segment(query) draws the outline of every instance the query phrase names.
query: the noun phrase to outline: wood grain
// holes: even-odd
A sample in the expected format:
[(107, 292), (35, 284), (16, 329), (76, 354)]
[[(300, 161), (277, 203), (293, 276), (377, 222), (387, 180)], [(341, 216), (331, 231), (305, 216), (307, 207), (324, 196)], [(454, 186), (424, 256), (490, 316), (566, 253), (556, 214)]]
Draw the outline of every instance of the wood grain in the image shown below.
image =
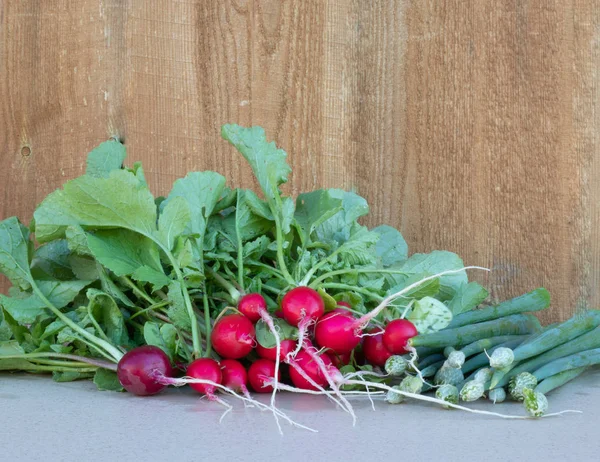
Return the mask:
[(213, 169), (226, 175), (231, 185), (254, 187), (247, 168), (218, 134), (222, 123), (259, 124), (287, 151), (294, 171), (286, 190), (294, 194), (319, 187), (353, 188), (370, 200), (369, 226), (384, 222), (400, 228), (413, 251), (424, 252), (440, 247), (458, 252), (467, 263), (492, 267), (490, 276), (475, 275), (489, 286), (496, 301), (544, 284), (554, 296), (553, 310), (543, 315), (545, 321), (567, 318), (579, 305), (596, 306), (600, 303), (600, 181), (599, 129), (600, 5), (594, 0), (503, 2), (481, 1), (336, 0), (68, 1), (0, 1), (0, 151), (0, 218), (17, 215), (27, 223), (36, 205), (52, 190), (83, 172), (86, 151), (109, 136), (119, 136), (128, 146), (130, 159), (142, 160), (155, 193), (166, 193), (173, 180), (190, 170)]

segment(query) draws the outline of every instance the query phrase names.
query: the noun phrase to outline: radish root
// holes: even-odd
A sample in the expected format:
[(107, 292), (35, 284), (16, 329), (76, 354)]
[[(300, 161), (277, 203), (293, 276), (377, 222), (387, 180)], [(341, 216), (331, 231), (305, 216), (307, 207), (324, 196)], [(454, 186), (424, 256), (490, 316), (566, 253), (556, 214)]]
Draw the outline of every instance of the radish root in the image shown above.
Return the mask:
[(221, 416), (218, 423), (222, 423), (222, 421), (226, 415), (232, 411), (233, 407), (228, 403), (220, 398), (214, 394), (211, 393), (206, 395), (208, 400), (212, 402), (216, 402), (220, 404), (226, 408), (226, 409)]
[(356, 425), (356, 416), (353, 408), (351, 404), (340, 392), (339, 386), (336, 381), (332, 378), (330, 370), (325, 364), (321, 357), (317, 353), (315, 348), (305, 344), (305, 350), (309, 355), (312, 359), (318, 366), (333, 392), (340, 400), (343, 404), (342, 409), (343, 409), (350, 414), (353, 420), (353, 425)]
[[(178, 387), (194, 383), (211, 385), (218, 389), (223, 391), (244, 402), (246, 402), (260, 409), (271, 410), (273, 413), (287, 421), (290, 425), (313, 432), (319, 432), (314, 429), (296, 422), (279, 409), (264, 404), (252, 398), (240, 395), (233, 390), (210, 380), (198, 379), (192, 377), (186, 376), (179, 378), (174, 378), (165, 376), (161, 373), (157, 373), (154, 377), (155, 380), (160, 383), (166, 385), (172, 385)], [(281, 427), (277, 426), (280, 434), (283, 434)]]
[[(274, 377), (273, 379), (275, 383), (278, 383), (280, 364), (281, 345), (281, 341), (278, 330), (274, 324), (273, 319), (265, 309), (260, 309), (259, 312), (261, 318), (269, 328), (275, 339), (276, 345), (276, 353)], [(281, 427), (276, 409), (277, 409), (275, 403), (276, 399), (277, 387), (273, 387), (273, 391), (271, 395), (271, 408), (280, 434), (283, 434)]]
[[(444, 406), (453, 408), (476, 414), (494, 416), (506, 419), (512, 419), (527, 420), (532, 419), (535, 417), (527, 416), (523, 416), (509, 415), (493, 412), (473, 409), (469, 408), (442, 400), (424, 395), (407, 392), (392, 388), (384, 384), (353, 380), (348, 380), (346, 384), (353, 384), (365, 386), (368, 383), (368, 385), (382, 390), (391, 391), (405, 396), (406, 397), (418, 400), (440, 404)], [(570, 410), (566, 410), (555, 413), (547, 414), (541, 417), (550, 417), (560, 415), (567, 413), (581, 413), (581, 411)]]
[(308, 328), (314, 321), (310, 318), (303, 318), (298, 325), (298, 339), (296, 349), (292, 352), (288, 353), (287, 358), (292, 359), (296, 357), (297, 355), (305, 345), (306, 341), (308, 337)]
[[(325, 388), (316, 383), (294, 360), (288, 360), (287, 363), (292, 367), (309, 383), (320, 391), (308, 390), (304, 390), (309, 394), (314, 391), (315, 394), (321, 394), (326, 396), (342, 409), (345, 409), (343, 404), (334, 396), (334, 392), (325, 390)], [(287, 387), (288, 391), (295, 390), (301, 390), (303, 389), (288, 386), (283, 384), (279, 384), (282, 386), (277, 386), (278, 389), (285, 389), (282, 387)], [(274, 388), (276, 386), (272, 385)]]

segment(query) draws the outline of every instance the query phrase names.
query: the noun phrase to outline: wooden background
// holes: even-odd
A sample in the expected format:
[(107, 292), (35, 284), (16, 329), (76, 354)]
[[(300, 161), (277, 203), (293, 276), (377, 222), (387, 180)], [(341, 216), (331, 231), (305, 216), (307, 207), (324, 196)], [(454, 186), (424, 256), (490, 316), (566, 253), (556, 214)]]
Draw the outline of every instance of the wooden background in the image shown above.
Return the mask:
[(593, 0), (520, 1), (354, 0), (122, 0), (0, 0), (0, 219), (16, 214), (27, 223), (37, 203), (63, 182), (82, 173), (86, 151), (114, 134), (124, 139), (132, 160), (142, 160), (155, 193), (165, 193), (174, 179), (193, 169), (213, 169), (226, 175), (232, 185), (251, 186), (248, 169), (218, 134), (221, 123), (259, 124), (289, 153), (293, 170), (289, 191), (296, 193), (318, 187), (354, 188), (371, 203), (370, 225), (387, 223), (401, 228), (413, 252), (444, 248), (458, 252), (468, 264), (487, 265), (495, 270), (485, 280), (497, 301), (544, 284), (554, 295), (552, 311), (543, 315), (544, 322), (566, 317), (582, 304), (599, 306), (600, 242), (600, 169), (599, 136), (600, 3)]

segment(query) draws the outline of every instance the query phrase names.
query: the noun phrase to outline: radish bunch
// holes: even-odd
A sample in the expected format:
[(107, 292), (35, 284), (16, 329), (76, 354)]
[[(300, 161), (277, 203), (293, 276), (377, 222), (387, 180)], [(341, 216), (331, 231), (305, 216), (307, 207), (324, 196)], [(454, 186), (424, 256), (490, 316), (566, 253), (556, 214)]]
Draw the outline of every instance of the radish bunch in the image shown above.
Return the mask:
[[(129, 392), (143, 396), (157, 393), (170, 384), (180, 386), (188, 382), (192, 389), (214, 400), (219, 389), (229, 392), (238, 392), (248, 398), (248, 385), (256, 393), (275, 393), (282, 376), (280, 365), (285, 365), (289, 384), (301, 390), (323, 391), (330, 387), (338, 392), (344, 375), (338, 369), (352, 363), (358, 367), (366, 364), (382, 367), (394, 352), (406, 353), (407, 341), (416, 335), (416, 328), (407, 320), (390, 321), (385, 330), (377, 328), (375, 336), (372, 329), (363, 337), (364, 317), (357, 318), (346, 308), (351, 308), (345, 303), (325, 314), (324, 301), (317, 291), (307, 287), (297, 287), (289, 291), (282, 297), (281, 306), (283, 321), (290, 329), (281, 329), (292, 333), (293, 338), (280, 339), (263, 296), (257, 293), (247, 294), (240, 298), (236, 313), (223, 315), (215, 321), (211, 334), (212, 346), (221, 359), (201, 358), (192, 361), (185, 370), (185, 378), (173, 379), (171, 366), (165, 353), (157, 347), (145, 346), (130, 351), (119, 361), (118, 374), (120, 382)], [(266, 347), (257, 342), (255, 324), (260, 320), (265, 321), (277, 338), (275, 346)], [(356, 357), (362, 348), (364, 360), (358, 361)]]
[[(456, 408), (455, 396), (476, 399), (482, 390), (499, 401), (507, 384), (515, 382), (519, 373), (538, 373), (539, 389), (532, 394), (517, 386), (518, 394), (537, 416), (546, 408), (540, 394), (572, 379), (598, 360), (594, 313), (543, 334), (537, 320), (524, 312), (548, 308), (550, 298), (543, 288), (494, 306), (482, 306), (489, 295), (484, 287), (468, 279), (466, 266), (455, 253), (437, 250), (409, 255), (407, 244), (398, 229), (385, 225), (369, 228), (361, 223), (370, 210), (365, 199), (353, 192), (336, 189), (319, 189), (288, 198), (281, 190), (291, 171), (284, 151), (267, 140), (263, 128), (224, 125), (221, 135), (247, 159), (261, 192), (226, 186), (226, 178), (215, 172), (192, 172), (175, 181), (167, 197), (153, 196), (140, 163), (125, 166), (126, 148), (115, 139), (101, 144), (88, 154), (85, 174), (69, 181), (42, 201), (28, 227), (12, 216), (0, 222), (0, 271), (14, 284), (8, 295), (0, 295), (0, 371), (50, 372), (56, 381), (92, 379), (99, 389), (130, 392), (142, 396), (154, 395), (170, 385), (186, 387), (230, 409), (226, 396), (272, 413), (276, 420), (298, 425), (275, 406), (278, 391), (323, 394), (354, 417), (350, 398), (358, 395), (373, 398), (384, 394), (389, 403), (400, 403), (412, 397)], [(269, 405), (253, 398), (251, 393), (271, 393)], [(443, 388), (437, 399), (422, 394)], [(478, 370), (491, 365), (488, 375)]]

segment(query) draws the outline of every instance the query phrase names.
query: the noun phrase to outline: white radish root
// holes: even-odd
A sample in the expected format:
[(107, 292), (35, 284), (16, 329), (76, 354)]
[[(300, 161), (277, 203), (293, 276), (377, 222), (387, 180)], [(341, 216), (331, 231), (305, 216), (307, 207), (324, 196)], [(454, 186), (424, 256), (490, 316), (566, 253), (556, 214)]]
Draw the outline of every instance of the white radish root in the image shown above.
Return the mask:
[[(155, 380), (163, 385), (182, 386), (194, 383), (214, 386), (215, 388), (223, 391), (244, 402), (247, 402), (260, 409), (271, 410), (273, 413), (287, 421), (290, 425), (313, 432), (317, 432), (318, 431), (294, 421), (281, 410), (264, 404), (252, 398), (240, 395), (233, 390), (220, 384), (209, 380), (193, 378), (193, 377), (186, 376), (179, 378), (174, 378), (165, 376), (161, 373), (157, 373), (154, 377)], [(279, 424), (278, 429), (280, 434), (284, 434)], [(216, 397), (222, 405), (225, 402)], [(210, 400), (215, 400), (210, 396), (206, 396)], [(229, 410), (220, 418), (222, 419), (229, 411)]]
[[(318, 384), (293, 360), (287, 360), (286, 362), (297, 371), (299, 375), (303, 378), (311, 385), (319, 391), (314, 393), (324, 395), (330, 399), (338, 406), (344, 410), (344, 405), (337, 399), (332, 391), (328, 391), (323, 387)], [(301, 390), (301, 389), (293, 387), (288, 386), (283, 384), (277, 384), (277, 389), (284, 389), (281, 387), (287, 387), (290, 389), (287, 391), (296, 390)], [(270, 385), (276, 388), (274, 384), (273, 386), (274, 381), (272, 381)], [(306, 390), (307, 393), (315, 390)]]
[(288, 353), (287, 358), (290, 359), (294, 359), (304, 346), (308, 337), (308, 329), (310, 325), (314, 322), (311, 318), (303, 318), (298, 325), (298, 339), (296, 349), (292, 352)]
[[(442, 400), (424, 395), (401, 391), (384, 384), (354, 380), (348, 380), (345, 384), (354, 384), (364, 386), (367, 384), (374, 388), (378, 388), (382, 390), (391, 391), (405, 396), (417, 400), (435, 403), (445, 406), (476, 414), (494, 416), (507, 419), (517, 419), (524, 420), (533, 418), (529, 416), (521, 416), (509, 415), (493, 412), (473, 409), (469, 408)], [(546, 415), (542, 417), (548, 417), (565, 414), (566, 413), (579, 413), (582, 411), (568, 410)]]
[[(339, 387), (337, 387), (335, 380), (332, 379), (330, 371), (323, 361), (316, 349), (307, 341), (308, 337), (308, 327), (315, 321), (310, 318), (303, 318), (298, 325), (298, 341), (296, 349), (287, 355), (286, 362), (292, 366), (306, 380), (314, 387), (319, 389), (326, 393), (340, 408), (347, 412), (352, 416), (354, 425), (356, 422), (356, 416), (352, 406), (348, 400), (340, 393)], [(295, 357), (303, 349), (311, 358), (319, 368), (324, 377), (327, 381), (332, 391), (327, 393), (324, 388), (316, 384), (294, 361)], [(334, 394), (338, 399), (332, 398)]]
[[(273, 379), (276, 385), (277, 384), (279, 375), (280, 365), (281, 341), (278, 330), (273, 321), (273, 319), (265, 309), (260, 309), (259, 312), (261, 318), (269, 328), (275, 339), (276, 345), (276, 353), (274, 377)], [(276, 399), (277, 387), (273, 387), (273, 391), (271, 395), (271, 406), (276, 423), (281, 435), (282, 431), (277, 412), (275, 403)]]
[[(384, 384), (369, 382), (362, 380), (347, 380), (342, 385), (358, 385), (368, 387), (379, 388), (380, 390), (391, 391), (405, 396), (406, 397), (421, 401), (430, 402), (476, 414), (493, 416), (506, 419), (510, 419), (527, 420), (534, 419), (537, 417), (509, 415), (493, 412), (473, 409), (469, 408), (442, 400), (424, 395), (407, 392), (395, 389)], [(318, 391), (301, 389), (282, 384), (278, 384), (279, 388), (283, 391), (316, 395), (322, 395), (325, 393)], [(574, 410), (565, 410), (558, 412), (545, 415), (539, 418), (552, 417), (562, 415), (568, 413), (582, 413), (582, 411)], [(384, 391), (376, 392), (363, 392), (363, 395), (381, 395)], [(349, 396), (358, 393), (355, 391), (353, 392), (341, 392)]]
[(342, 409), (343, 409), (350, 414), (353, 420), (353, 425), (356, 425), (356, 416), (353, 408), (350, 402), (341, 394), (337, 381), (333, 379), (331, 372), (331, 368), (327, 367), (321, 357), (314, 348), (306, 344), (304, 349), (318, 366), (321, 372), (327, 381), (331, 389), (343, 404)]

